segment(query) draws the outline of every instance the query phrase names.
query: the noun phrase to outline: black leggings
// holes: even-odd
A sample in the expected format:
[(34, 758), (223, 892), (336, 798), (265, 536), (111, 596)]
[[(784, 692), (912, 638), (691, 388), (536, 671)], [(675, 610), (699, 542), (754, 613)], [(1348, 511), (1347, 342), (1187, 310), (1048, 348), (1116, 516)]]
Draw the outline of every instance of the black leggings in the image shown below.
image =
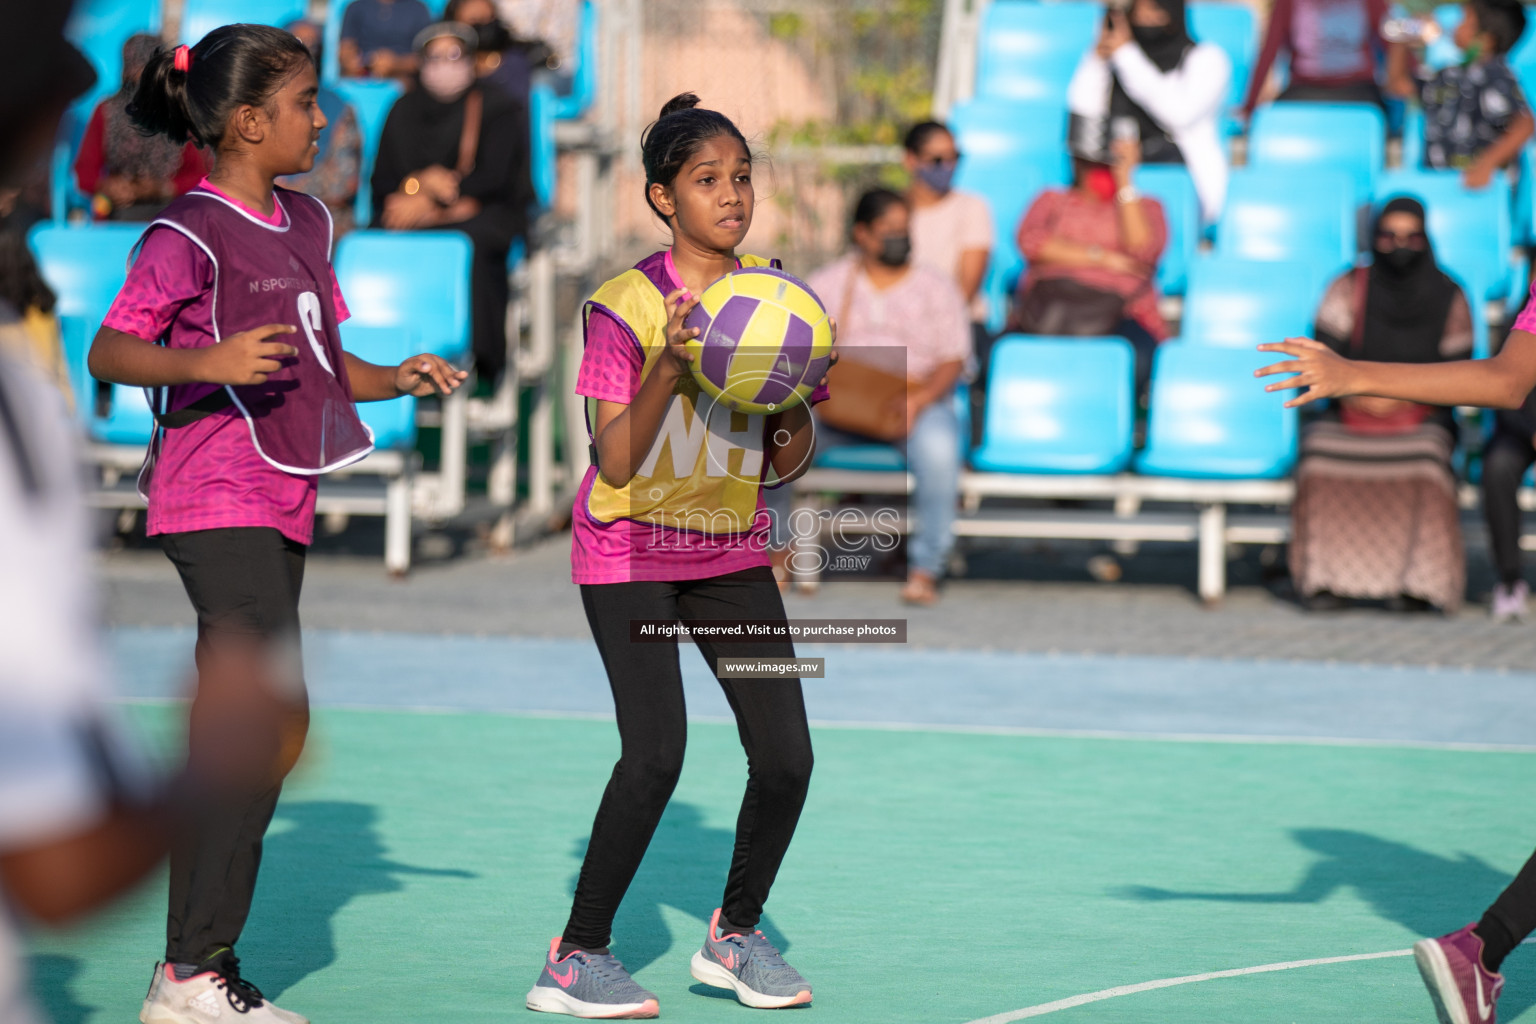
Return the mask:
[[(783, 620), (786, 612), (769, 567), (760, 567), (712, 578), (671, 582), (631, 582), (581, 586), (583, 604), (606, 670), (614, 698), (622, 749), (598, 808), (563, 939), (574, 946), (593, 950), (609, 945), (613, 920), (679, 779), (686, 741), (685, 709), (677, 642), (631, 643), (630, 620), (721, 619)], [(734, 851), (721, 905), (723, 916), (738, 928), (755, 928), (794, 831), (807, 794), (813, 759), (799, 678), (719, 680), (736, 718), (740, 739), (747, 755), (748, 779), (738, 818)], [(695, 640), (713, 672), (718, 657), (793, 657), (793, 645), (785, 639), (723, 644)]]
[[(222, 639), (257, 637), (297, 646), (299, 639), (298, 607), (307, 549), (271, 528), (226, 528), (161, 535), (161, 547), (176, 567), (198, 617), (197, 660), (200, 668)], [(171, 848), (166, 962), (198, 965), (223, 948), (234, 948), (250, 912), (261, 858), (263, 838), (277, 805), (281, 789), (281, 782), (243, 800), (199, 807), (193, 827)], [(307, 723), (307, 707), (300, 705), (293, 713)]]
[(1536, 450), (1528, 439), (1501, 432), (1495, 434), (1484, 454), (1483, 475), (1483, 501), (1493, 558), (1500, 582), (1509, 586), (1522, 578), (1522, 555), (1519, 543), (1521, 532), (1521, 511), (1518, 506), (1517, 496), (1522, 478), (1536, 459)]

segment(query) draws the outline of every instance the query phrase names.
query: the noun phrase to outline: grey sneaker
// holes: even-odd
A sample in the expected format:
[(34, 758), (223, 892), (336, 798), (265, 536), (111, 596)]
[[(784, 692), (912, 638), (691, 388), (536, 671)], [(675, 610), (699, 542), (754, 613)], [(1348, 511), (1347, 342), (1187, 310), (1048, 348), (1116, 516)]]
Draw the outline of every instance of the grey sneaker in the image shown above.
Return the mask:
[(659, 1016), (659, 1005), (655, 995), (639, 986), (629, 975), (617, 958), (610, 954), (598, 955), (579, 950), (557, 960), (560, 937), (552, 939), (548, 957), (538, 980), (525, 999), (527, 1008), (538, 1011), (564, 1014), (584, 1019), (650, 1019)]
[(694, 954), (690, 964), (692, 977), (708, 986), (732, 990), (743, 1005), (756, 1008), (779, 1008), (811, 1004), (812, 986), (792, 967), (785, 962), (779, 952), (760, 930), (747, 935), (732, 933), (717, 937), (721, 911), (716, 909), (711, 919), (707, 938), (701, 950)]
[(1523, 579), (1511, 585), (1497, 584), (1493, 592), (1491, 617), (1496, 624), (1523, 620), (1527, 613), (1527, 600), (1529, 596), (1529, 586)]

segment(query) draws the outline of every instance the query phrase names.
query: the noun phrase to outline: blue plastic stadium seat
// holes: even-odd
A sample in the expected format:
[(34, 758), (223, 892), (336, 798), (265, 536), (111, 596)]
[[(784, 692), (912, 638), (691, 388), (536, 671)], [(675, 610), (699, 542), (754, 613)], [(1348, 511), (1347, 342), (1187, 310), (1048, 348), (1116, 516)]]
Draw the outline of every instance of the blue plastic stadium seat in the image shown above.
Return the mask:
[(86, 371), (86, 357), (91, 341), (125, 280), (129, 254), (145, 226), (113, 223), (74, 227), (44, 224), (34, 228), (28, 241), (43, 277), (58, 298), (56, 309), (64, 329), (65, 348), (77, 408), (85, 417), (94, 403), (95, 384)]
[(457, 232), (390, 232), (367, 230), (353, 232), (340, 239), (334, 263), (340, 287), (358, 326), (414, 328), (421, 348), (453, 361), (468, 355), (471, 339), (470, 284), (471, 245), (467, 237)]
[(1132, 456), (1134, 355), (1130, 345), (1121, 338), (1054, 338), (1011, 335), (998, 340), (991, 351), (983, 440), (972, 456), (972, 465), (983, 471), (1038, 473), (1112, 473), (1124, 469)]
[(1419, 199), (1426, 206), (1428, 231), (1439, 265), (1465, 283), (1473, 299), (1521, 301), (1525, 297), (1514, 292), (1522, 275), (1519, 264), (1510, 258), (1513, 237), (1510, 184), (1502, 172), (1497, 174), (1486, 189), (1471, 191), (1462, 184), (1460, 171), (1394, 171), (1381, 179), (1377, 194), (1379, 200), (1402, 194)]
[(877, 471), (888, 472), (905, 470), (906, 464), (900, 449), (888, 444), (873, 443), (869, 444), (840, 446), (816, 454), (814, 466), (821, 468), (855, 471)]
[(576, 53), (572, 56), (575, 66), (569, 93), (557, 98), (552, 117), (563, 120), (577, 119), (584, 115), (594, 100), (597, 90), (598, 61), (597, 56), (597, 20), (600, 15), (592, 0), (583, 0), (580, 6), (576, 43)]
[(1217, 228), (1216, 252), (1221, 256), (1264, 261), (1297, 261), (1307, 263), (1317, 273), (1332, 273), (1353, 262), (1356, 249), (1356, 206), (1353, 182), (1345, 172), (1322, 168), (1308, 169), (1302, 174), (1293, 169), (1271, 168), (1233, 171), (1224, 209)]
[(1014, 241), (1021, 218), (1042, 189), (1065, 186), (1070, 180), (1070, 166), (1064, 146), (1066, 111), (1060, 104), (981, 98), (955, 105), (947, 119), (962, 155), (955, 179), (955, 187), (981, 195), (990, 203), (996, 240), (983, 289), (991, 310), (989, 321), (994, 330), (1001, 329), (1011, 293), (1023, 270), (1023, 260)]
[(1316, 168), (1334, 168), (1350, 175), (1357, 204), (1370, 201), (1384, 162), (1385, 119), (1379, 107), (1372, 104), (1287, 102), (1266, 105), (1255, 112), (1249, 136), (1248, 165), (1253, 168), (1281, 170), (1304, 177)]
[(980, 96), (1064, 102), (1067, 86), (1078, 63), (1097, 37), (1104, 13), (1100, 4), (1068, 0), (1046, 4), (1027, 0), (996, 0), (987, 8), (979, 33), (980, 46), (975, 92)]
[(1239, 479), (1283, 477), (1294, 463), (1297, 435), (1297, 411), (1284, 409), (1285, 393), (1267, 393), (1252, 372), (1269, 361), (1266, 354), (1247, 349), (1228, 349), (1174, 342), (1160, 346), (1154, 360), (1147, 445), (1137, 462), (1137, 469), (1144, 474), (1179, 477)]
[[(1199, 2), (1188, 5), (1187, 14), (1191, 34), (1195, 39), (1219, 46), (1229, 58), (1232, 68), (1227, 104), (1229, 110), (1237, 110), (1245, 100), (1253, 64), (1256, 57), (1259, 39), (1251, 7), (1245, 3)], [(1237, 134), (1241, 129), (1241, 122), (1229, 113), (1225, 125), (1228, 134)]]
[(1187, 169), (1179, 165), (1143, 165), (1136, 169), (1135, 185), (1140, 191), (1159, 201), (1163, 208), (1168, 231), (1168, 240), (1158, 266), (1158, 286), (1165, 295), (1185, 295), (1190, 266), (1197, 254), (1201, 230), (1198, 198)]
[(353, 108), (357, 121), (361, 144), (361, 161), (358, 191), (355, 204), (356, 224), (365, 227), (371, 222), (372, 212), (371, 179), (383, 128), (389, 112), (404, 90), (396, 80), (342, 79), (331, 84), (331, 88)]
[(94, 407), (87, 410), (89, 432), (95, 440), (110, 444), (134, 446), (147, 445), (153, 434), (155, 425), (147, 394), (143, 389), (124, 385), (111, 385), (107, 416), (98, 416)]
[(246, 23), (282, 26), (306, 17), (308, 5), (304, 0), (185, 0), (182, 18), (181, 39), (187, 44), (194, 45), (212, 30), (231, 23)]
[(556, 162), (555, 123), (559, 101), (547, 80), (540, 79), (534, 82), (529, 95), (530, 155), (531, 176), (537, 201), (541, 207), (548, 208), (553, 201), (556, 179)]
[(1192, 344), (1247, 348), (1260, 343), (1309, 334), (1318, 298), (1318, 277), (1306, 264), (1286, 262), (1265, 262), (1209, 257), (1194, 262), (1184, 305), (1181, 332), (1183, 339)]
[[(363, 325), (350, 320), (341, 325), (341, 340), (344, 349), (355, 356), (378, 365), (398, 365), (420, 350), (415, 330), (408, 326), (379, 327)], [(363, 422), (373, 431), (376, 450), (409, 450), (414, 448), (417, 435), (415, 411), (416, 398), (406, 396), (395, 400), (359, 403), (357, 407)]]

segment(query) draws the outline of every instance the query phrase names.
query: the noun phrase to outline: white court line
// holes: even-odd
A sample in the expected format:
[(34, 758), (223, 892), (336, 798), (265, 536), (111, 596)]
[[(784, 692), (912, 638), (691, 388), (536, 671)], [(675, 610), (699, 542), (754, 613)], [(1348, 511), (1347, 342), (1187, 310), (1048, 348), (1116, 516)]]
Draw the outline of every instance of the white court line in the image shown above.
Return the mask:
[(1212, 980), (1288, 970), (1322, 965), (1408, 956), (1412, 954), (1411, 948), (1381, 952), (1275, 963), (1244, 968), (1232, 969), (1120, 986), (1066, 998), (970, 1021), (968, 1024), (1004, 1024), (1127, 995)]
[[(974, 1020), (966, 1024), (1005, 1024), (1126, 995), (1218, 979), (1268, 973), (1322, 965), (1411, 956), (1412, 949), (1390, 951), (1275, 963), (1245, 968), (1232, 969), (1120, 986), (1058, 1000)], [(1520, 942), (1521, 946), (1536, 944), (1536, 938), (1528, 938)]]

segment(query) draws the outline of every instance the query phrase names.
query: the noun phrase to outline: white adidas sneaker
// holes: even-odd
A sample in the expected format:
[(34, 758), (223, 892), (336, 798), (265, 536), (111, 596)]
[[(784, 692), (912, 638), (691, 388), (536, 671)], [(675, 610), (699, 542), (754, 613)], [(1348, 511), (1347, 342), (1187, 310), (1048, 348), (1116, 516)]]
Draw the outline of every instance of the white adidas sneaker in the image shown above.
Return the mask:
[(233, 1020), (245, 1024), (310, 1024), (307, 1018), (275, 1006), (252, 985), (240, 977), (236, 966), (228, 966), (222, 971), (209, 970), (178, 982), (169, 963), (156, 964), (154, 977), (139, 1016), (141, 1024), (209, 1024)]

